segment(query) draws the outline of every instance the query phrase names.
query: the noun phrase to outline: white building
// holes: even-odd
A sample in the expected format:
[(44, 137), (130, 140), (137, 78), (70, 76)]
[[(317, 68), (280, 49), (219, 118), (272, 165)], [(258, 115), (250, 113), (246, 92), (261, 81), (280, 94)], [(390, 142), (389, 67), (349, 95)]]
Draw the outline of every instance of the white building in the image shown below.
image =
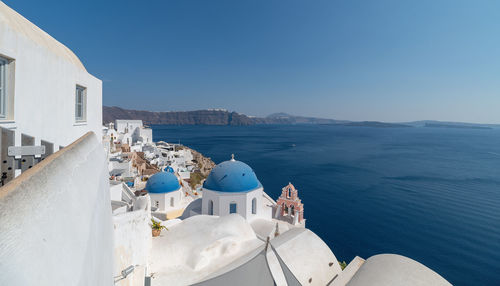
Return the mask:
[[(116, 137), (120, 140), (122, 144), (127, 144), (131, 145), (135, 144), (139, 142), (144, 143), (152, 143), (153, 138), (152, 135), (152, 129), (144, 127), (142, 120), (115, 120), (115, 125), (114, 123), (115, 131), (118, 133)], [(110, 131), (107, 132), (110, 133)]]
[(223, 216), (235, 213), (239, 214), (247, 220), (252, 220), (256, 218), (263, 218), (271, 220), (272, 216), (272, 209), (264, 207), (263, 200), (264, 194), (262, 184), (260, 183), (251, 167), (244, 163), (235, 160), (234, 155), (231, 160), (220, 163), (213, 169), (203, 184), (202, 214), (211, 215)]
[(116, 131), (120, 133), (126, 133), (133, 132), (136, 128), (140, 128), (143, 127), (143, 123), (142, 120), (115, 120), (115, 122), (114, 126)]
[(161, 212), (166, 212), (177, 209), (181, 206), (181, 202), (183, 193), (179, 180), (176, 175), (170, 172), (161, 172), (155, 174), (148, 179), (145, 189), (149, 194), (151, 198), (152, 207), (157, 209), (154, 211)]
[(56, 151), (62, 146), (66, 146), (89, 131), (101, 135), (102, 121), (102, 81), (88, 73), (81, 61), (72, 51), (0, 1), (0, 127), (12, 130), (21, 131), (15, 133), (15, 145), (21, 146), (22, 134), (34, 138), (34, 145), (40, 145), (42, 139)]
[[(0, 1), (0, 127), (2, 131), (2, 161), (1, 165), (2, 183), (6, 183), (23, 172), (32, 167), (47, 156), (68, 145), (89, 131), (100, 134), (102, 123), (102, 82), (87, 72), (83, 64), (71, 50)], [(9, 147), (15, 148), (9, 153)]]

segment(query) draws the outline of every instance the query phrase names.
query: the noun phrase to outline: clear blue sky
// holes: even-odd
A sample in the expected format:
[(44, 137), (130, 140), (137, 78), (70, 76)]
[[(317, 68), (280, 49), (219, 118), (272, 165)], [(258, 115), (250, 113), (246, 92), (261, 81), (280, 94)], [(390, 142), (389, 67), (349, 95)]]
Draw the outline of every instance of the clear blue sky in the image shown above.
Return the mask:
[(145, 0), (141, 1), (3, 0), (10, 6), (73, 50), (81, 59), (89, 72), (104, 81), (103, 104), (156, 111), (224, 108), (260, 117), (275, 112), (287, 112), (292, 114), (354, 120), (407, 121), (425, 119), (491, 123), (500, 123), (500, 0), (370, 1), (255, 0), (241, 1)]

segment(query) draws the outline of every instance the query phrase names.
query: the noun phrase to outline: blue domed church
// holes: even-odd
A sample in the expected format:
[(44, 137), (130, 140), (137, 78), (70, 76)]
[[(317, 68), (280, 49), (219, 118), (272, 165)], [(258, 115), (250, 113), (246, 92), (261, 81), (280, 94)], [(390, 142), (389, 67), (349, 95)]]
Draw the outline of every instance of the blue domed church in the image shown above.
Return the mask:
[(181, 203), (182, 195), (182, 189), (179, 180), (175, 174), (171, 172), (161, 172), (155, 174), (148, 179), (145, 189), (149, 194), (151, 198), (151, 204), (154, 209), (156, 206), (156, 211), (164, 212), (175, 209), (179, 208)]
[(213, 169), (203, 184), (202, 214), (222, 216), (236, 213), (248, 220), (259, 217), (264, 218), (271, 218), (272, 214), (270, 211), (262, 207), (263, 203), (263, 187), (252, 168), (243, 162), (235, 160), (233, 155), (231, 160), (220, 163)]

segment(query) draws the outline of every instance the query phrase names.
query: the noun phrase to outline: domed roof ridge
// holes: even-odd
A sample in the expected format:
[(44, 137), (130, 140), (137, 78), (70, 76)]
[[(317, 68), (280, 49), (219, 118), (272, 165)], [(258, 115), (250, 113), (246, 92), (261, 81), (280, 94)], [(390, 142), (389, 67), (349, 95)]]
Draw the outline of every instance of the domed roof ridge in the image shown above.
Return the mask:
[(170, 172), (160, 172), (155, 174), (149, 178), (146, 184), (145, 190), (146, 190), (150, 193), (166, 193), (175, 191), (179, 190), (181, 186), (180, 187), (179, 181), (176, 175)]
[(255, 173), (252, 168), (243, 162), (235, 160), (233, 155), (231, 159), (220, 163), (213, 168), (203, 185), (204, 188), (212, 191), (236, 193), (239, 192), (246, 192), (254, 190), (262, 186)]

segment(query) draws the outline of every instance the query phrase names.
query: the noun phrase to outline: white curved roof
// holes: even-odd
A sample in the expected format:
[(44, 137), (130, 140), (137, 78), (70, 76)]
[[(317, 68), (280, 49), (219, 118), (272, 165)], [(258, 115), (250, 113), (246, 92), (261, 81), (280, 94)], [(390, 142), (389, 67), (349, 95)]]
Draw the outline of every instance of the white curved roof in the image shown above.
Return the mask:
[(251, 227), (244, 218), (236, 214), (221, 217), (202, 215), (193, 216), (163, 231), (161, 235), (153, 239), (150, 261), (150, 269), (155, 275), (154, 285), (190, 285), (222, 269), (253, 250), (263, 245), (262, 241), (257, 238)]
[(422, 264), (414, 260), (400, 255), (392, 254), (382, 254), (373, 256), (366, 260), (346, 286), (364, 286), (368, 285), (375, 286), (390, 286), (394, 285), (421, 286), (438, 286), (436, 285), (450, 286), (451, 284), (438, 274)]
[(272, 239), (270, 242), (278, 257), (282, 266), (288, 285), (294, 285), (299, 282), (302, 285), (328, 285), (335, 277), (341, 273), (341, 269), (335, 256), (325, 242), (314, 233), (308, 229), (302, 228), (292, 228), (292, 229)]
[(21, 35), (34, 42), (38, 45), (44, 47), (55, 55), (68, 61), (77, 67), (85, 71), (86, 71), (85, 67), (76, 55), (68, 48), (35, 25), (18, 13), (9, 7), (4, 3), (0, 1), (0, 32), (4, 29), (14, 30), (16, 34)]

